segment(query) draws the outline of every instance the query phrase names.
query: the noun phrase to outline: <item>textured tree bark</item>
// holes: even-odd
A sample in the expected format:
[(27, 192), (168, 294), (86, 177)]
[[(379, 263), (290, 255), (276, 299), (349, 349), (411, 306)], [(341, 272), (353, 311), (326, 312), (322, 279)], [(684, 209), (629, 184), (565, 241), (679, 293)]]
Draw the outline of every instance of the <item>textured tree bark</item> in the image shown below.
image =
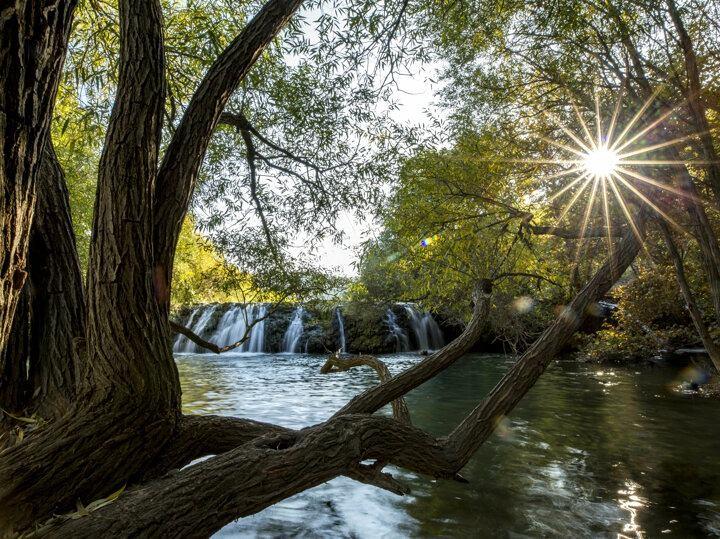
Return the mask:
[(9, 337), (16, 305), (27, 276), (26, 266), (31, 224), (35, 209), (36, 179), (42, 153), (47, 139), (51, 115), (64, 60), (75, 0), (20, 0), (1, 7), (0, 22), (0, 145), (0, 266), (0, 351), (4, 348)]
[(159, 1), (136, 2), (124, 0), (120, 2), (120, 62), (118, 86), (100, 163), (89, 263), (88, 287), (88, 358), (81, 383), (94, 400), (125, 399), (147, 407), (147, 414), (157, 413), (168, 421), (169, 430), (173, 428), (172, 416), (179, 414), (180, 398), (179, 380), (170, 349), (166, 320), (162, 318), (154, 298), (152, 278), (152, 228), (153, 202), (165, 93), (164, 55), (162, 36), (162, 16)]
[(26, 524), (59, 508), (66, 509), (78, 499), (94, 499), (110, 492), (139, 475), (174, 433), (180, 414), (180, 389), (177, 371), (171, 353), (166, 321), (162, 319), (154, 297), (152, 283), (152, 206), (164, 95), (164, 70), (160, 3), (156, 0), (143, 2), (124, 0), (119, 3), (121, 44), (118, 87), (100, 165), (90, 257), (87, 303), (88, 314), (87, 331), (88, 354), (82, 356), (78, 386), (79, 395), (74, 409), (20, 444), (5, 451), (0, 460), (0, 522), (7, 527)]
[(70, 408), (76, 393), (76, 369), (78, 362), (79, 346), (84, 338), (85, 326), (85, 310), (81, 272), (70, 212), (69, 197), (63, 173), (50, 141), (47, 142), (38, 178), (38, 197), (29, 250), (29, 286), (32, 298), (31, 331), (31, 344), (29, 352), (29, 375), (32, 399), (29, 405), (30, 409), (45, 418), (57, 418)]
[[(166, 442), (187, 439), (180, 413), (180, 390), (177, 372), (170, 350), (167, 317), (158, 304), (153, 281), (153, 219), (155, 192), (172, 199), (173, 193), (156, 189), (158, 151), (164, 95), (164, 68), (160, 4), (156, 1), (139, 2), (120, 0), (120, 55), (118, 88), (101, 159), (93, 228), (87, 296), (86, 354), (79, 356), (76, 401), (68, 413), (2, 453), (0, 460), (0, 530), (24, 528), (37, 519), (59, 511), (66, 511), (79, 499), (88, 501), (106, 495), (124, 484), (139, 481), (154, 468), (159, 469), (158, 454), (167, 453)], [(194, 130), (203, 124), (212, 131), (216, 107), (219, 113), (231, 92), (300, 2), (271, 1), (211, 69), (191, 107), (188, 146), (197, 143)], [(3, 12), (3, 46), (29, 40), (18, 28), (12, 26), (14, 12)], [(5, 181), (13, 165), (3, 153), (3, 188), (14, 197), (17, 184)], [(192, 155), (198, 167), (208, 142), (200, 148), (174, 146)], [(1, 134), (6, 148), (14, 143), (4, 115)], [(42, 362), (37, 362), (37, 381), (52, 380), (51, 372), (41, 370)], [(18, 276), (9, 263), (15, 264), (16, 255), (8, 263), (10, 279)], [(18, 294), (25, 277), (12, 283)], [(33, 201), (34, 183), (31, 192), (22, 193), (26, 200)], [(50, 109), (38, 117), (47, 125)], [(34, 17), (37, 13), (21, 2), (21, 7)], [(2, 65), (13, 65), (4, 55)], [(52, 74), (61, 74), (57, 64)], [(28, 241), (20, 234), (17, 241)]]
[(8, 387), (9, 380), (0, 381), (0, 394), (9, 389), (14, 395), (14, 399), (7, 400), (0, 397), (0, 406), (19, 412), (22, 407), (24, 415), (36, 413), (46, 419), (58, 417), (68, 409), (75, 396), (76, 341), (84, 336), (84, 305), (81, 275), (70, 214), (69, 198), (62, 172), (49, 140), (42, 158), (37, 183), (38, 200), (32, 226), (27, 269), (29, 277), (23, 288), (23, 295), (16, 313), (10, 340), (3, 353), (18, 385), (17, 392)]
[[(473, 317), (461, 337), (409, 369), (356, 397), (328, 422), (300, 431), (233, 418), (183, 418), (180, 414), (180, 387), (169, 344), (167, 316), (171, 269), (177, 236), (208, 141), (229, 96), (261, 52), (302, 2), (298, 0), (271, 0), (213, 65), (193, 98), (158, 172), (157, 165), (164, 92), (162, 25), (159, 0), (119, 0), (120, 42), (119, 83), (100, 165), (87, 291), (86, 353), (78, 356), (77, 396), (70, 411), (0, 454), (0, 529), (29, 530), (33, 522), (69, 510), (78, 499), (87, 503), (128, 484), (132, 487), (116, 501), (82, 518), (56, 520), (44, 533), (61, 536), (136, 535), (156, 534), (205, 535), (234, 520), (341, 474), (400, 493), (404, 489), (381, 471), (386, 462), (438, 478), (460, 479), (457, 474), (477, 448), (537, 380), (553, 356), (577, 328), (588, 304), (606, 292), (639, 251), (633, 235), (626, 236), (611, 258), (558, 319), (522, 357), (485, 400), (445, 439), (437, 439), (407, 424), (388, 418), (368, 415), (438, 374), (467, 352), (484, 328), (491, 290), (489, 281), (477, 295)], [(4, 302), (0, 309), (0, 347), (8, 341), (10, 324), (24, 280), (39, 156), (45, 145), (52, 102), (66, 42), (73, 2), (17, 2), (0, 16), (0, 64), (2, 79), (0, 130), (3, 146), (0, 176), (4, 250), (0, 274)], [(73, 268), (61, 268), (65, 280), (50, 280), (71, 298), (62, 306), (49, 307), (51, 298), (43, 298), (38, 308), (71, 312), (55, 323), (74, 331), (83, 324), (72, 283)], [(57, 382), (51, 373), (32, 379), (52, 381), (61, 393), (74, 383), (63, 374)], [(185, 469), (158, 477), (163, 473), (210, 453), (222, 454)], [(47, 195), (48, 207), (67, 202), (59, 188)], [(53, 258), (74, 250), (70, 245), (51, 245)], [(39, 236), (38, 252), (50, 249), (50, 236)], [(63, 217), (54, 229), (62, 237), (69, 223)], [(18, 213), (6, 218), (5, 211), (17, 202)], [(33, 333), (47, 331), (29, 324)], [(72, 347), (72, 339), (56, 346)], [(57, 169), (48, 175), (60, 179)]]
[(9, 338), (4, 349), (0, 353), (0, 408), (11, 413), (19, 413), (25, 406), (31, 393), (27, 373), (26, 363), (30, 348), (30, 306), (31, 300), (28, 286), (24, 286), (18, 301)]

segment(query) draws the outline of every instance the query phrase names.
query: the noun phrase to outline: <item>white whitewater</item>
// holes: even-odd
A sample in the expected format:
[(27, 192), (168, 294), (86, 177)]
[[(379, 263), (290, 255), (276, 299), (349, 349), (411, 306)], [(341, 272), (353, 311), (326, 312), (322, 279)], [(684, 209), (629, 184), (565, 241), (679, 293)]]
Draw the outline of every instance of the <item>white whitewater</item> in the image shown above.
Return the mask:
[(300, 306), (296, 308), (293, 318), (285, 333), (283, 340), (283, 352), (296, 353), (300, 339), (303, 333), (303, 320), (304, 308)]
[(409, 340), (407, 335), (403, 328), (398, 324), (396, 316), (392, 309), (387, 309), (386, 314), (385, 321), (389, 329), (391, 334), (394, 338), (396, 343), (395, 352), (405, 352), (409, 350)]
[[(216, 331), (209, 335), (204, 334), (209, 323), (217, 309), (218, 305), (207, 305), (199, 307), (191, 313), (187, 325), (196, 334), (221, 347), (231, 345), (242, 339), (249, 325), (254, 323), (247, 340), (235, 349), (235, 353), (259, 353), (264, 352), (265, 340), (265, 318), (268, 308), (265, 304), (237, 304), (228, 309), (218, 322)], [(177, 336), (173, 348), (174, 352), (183, 353), (204, 353), (209, 352), (181, 335)]]
[(211, 340), (219, 346), (229, 346), (239, 341), (244, 337), (249, 326), (253, 323), (248, 339), (234, 351), (242, 353), (260, 353), (264, 351), (265, 317), (267, 313), (267, 305), (261, 304), (252, 304), (244, 305), (240, 304), (233, 307), (226, 312), (218, 323), (219, 332)]
[(346, 338), (345, 334), (344, 321), (339, 307), (335, 310), (337, 320), (340, 339), (340, 352), (346, 352)]
[(410, 325), (415, 337), (419, 350), (435, 350), (441, 348), (445, 345), (444, 339), (442, 331), (435, 320), (429, 312), (421, 313), (414, 305), (408, 304), (402, 304), (407, 314)]
[[(188, 328), (192, 330), (196, 335), (202, 336), (218, 305), (204, 305), (195, 309), (191, 315), (188, 324)], [(173, 352), (186, 353), (200, 353), (208, 351), (198, 346), (184, 336), (178, 335), (173, 348)]]

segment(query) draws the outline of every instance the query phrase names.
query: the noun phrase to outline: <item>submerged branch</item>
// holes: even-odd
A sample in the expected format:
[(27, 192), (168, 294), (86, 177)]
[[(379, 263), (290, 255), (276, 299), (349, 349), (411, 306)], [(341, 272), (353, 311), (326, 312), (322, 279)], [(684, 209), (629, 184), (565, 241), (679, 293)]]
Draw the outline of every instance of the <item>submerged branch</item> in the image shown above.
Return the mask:
[[(324, 374), (335, 372), (342, 372), (347, 371), (354, 367), (363, 366), (368, 366), (375, 370), (382, 383), (390, 380), (392, 376), (385, 363), (373, 356), (367, 355), (362, 355), (342, 358), (338, 352), (328, 357), (325, 364), (321, 367), (320, 372)], [(404, 398), (402, 396), (392, 400), (393, 417), (397, 420), (403, 423), (411, 423), (410, 413)]]

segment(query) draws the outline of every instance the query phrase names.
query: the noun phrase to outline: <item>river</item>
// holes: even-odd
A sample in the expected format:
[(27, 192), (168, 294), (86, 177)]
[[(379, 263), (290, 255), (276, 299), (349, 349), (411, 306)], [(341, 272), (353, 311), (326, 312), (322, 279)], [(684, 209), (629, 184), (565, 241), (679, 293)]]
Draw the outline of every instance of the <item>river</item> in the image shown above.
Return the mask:
[[(720, 536), (720, 402), (676, 393), (678, 372), (665, 368), (624, 369), (557, 361), (461, 472), (470, 485), (432, 480), (399, 470), (391, 470), (413, 490), (403, 498), (341, 477), (288, 499), (257, 514), (232, 523), (221, 530), (216, 537), (511, 537), (673, 537)], [(297, 428), (323, 421), (354, 395), (378, 382), (374, 372), (366, 368), (324, 375), (318, 373), (325, 357), (283, 354), (177, 355), (185, 412), (235, 415)], [(501, 377), (513, 358), (493, 355), (469, 355), (434, 379), (406, 396), (414, 424), (436, 435), (446, 434)], [(418, 355), (399, 354), (384, 357), (391, 371), (397, 372), (420, 360)]]

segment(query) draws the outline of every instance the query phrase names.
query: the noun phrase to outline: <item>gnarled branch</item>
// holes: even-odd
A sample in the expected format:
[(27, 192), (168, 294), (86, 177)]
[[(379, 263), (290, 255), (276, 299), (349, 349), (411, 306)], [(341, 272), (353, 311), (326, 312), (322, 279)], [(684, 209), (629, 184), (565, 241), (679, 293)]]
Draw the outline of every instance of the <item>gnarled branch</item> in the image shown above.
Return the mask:
[[(362, 355), (346, 357), (341, 357), (339, 353), (335, 353), (329, 357), (319, 371), (323, 374), (347, 371), (354, 367), (363, 366), (368, 366), (375, 370), (381, 382), (386, 382), (393, 378), (385, 363), (373, 356), (367, 355)], [(405, 400), (402, 396), (392, 400), (393, 417), (397, 420), (404, 423), (411, 423), (410, 414)]]

